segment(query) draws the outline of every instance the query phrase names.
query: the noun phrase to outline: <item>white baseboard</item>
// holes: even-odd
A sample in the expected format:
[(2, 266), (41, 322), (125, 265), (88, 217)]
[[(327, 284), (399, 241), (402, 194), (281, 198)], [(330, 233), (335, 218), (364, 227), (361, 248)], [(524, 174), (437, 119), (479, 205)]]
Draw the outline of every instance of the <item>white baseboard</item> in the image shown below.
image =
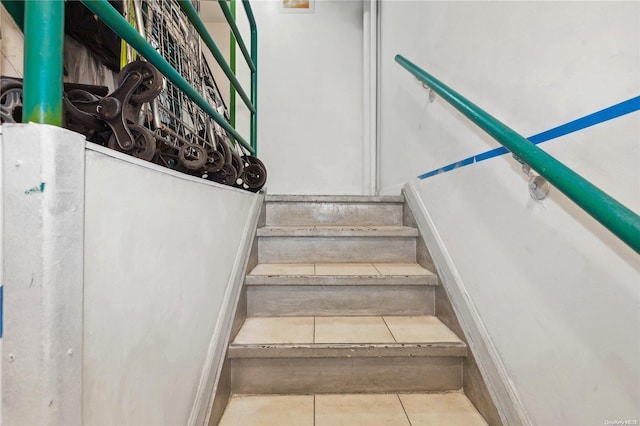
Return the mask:
[(246, 273), (246, 269), (264, 198), (264, 194), (258, 194), (254, 199), (239, 248), (236, 254), (235, 260), (219, 314), (217, 324), (211, 339), (194, 402), (189, 419), (188, 426), (207, 425), (209, 421), (214, 396), (219, 383), (226, 352), (227, 344), (230, 336), (238, 302)]
[(421, 234), (434, 261), (441, 284), (446, 292), (461, 326), (467, 338), (469, 347), (475, 358), (499, 414), (504, 425), (515, 426), (530, 426), (531, 423), (512, 383), (505, 367), (492, 342), (480, 316), (475, 307), (457, 270), (455, 262), (451, 257), (438, 232), (437, 228), (412, 183), (407, 183), (404, 187), (403, 192), (406, 201), (414, 216)]

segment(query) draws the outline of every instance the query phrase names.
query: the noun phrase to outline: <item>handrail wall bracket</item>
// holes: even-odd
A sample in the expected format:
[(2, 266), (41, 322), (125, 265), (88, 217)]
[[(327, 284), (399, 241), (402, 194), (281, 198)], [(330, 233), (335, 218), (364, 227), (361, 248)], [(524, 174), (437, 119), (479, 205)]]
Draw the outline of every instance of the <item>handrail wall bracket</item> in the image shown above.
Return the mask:
[[(431, 88), (446, 101), (492, 137), (525, 163), (574, 202), (582, 209), (603, 225), (635, 251), (640, 254), (640, 216), (619, 202), (530, 141), (471, 102), (401, 55), (396, 55), (395, 60), (410, 73)], [(529, 187), (537, 197), (540, 188), (545, 186), (541, 179), (534, 178)]]

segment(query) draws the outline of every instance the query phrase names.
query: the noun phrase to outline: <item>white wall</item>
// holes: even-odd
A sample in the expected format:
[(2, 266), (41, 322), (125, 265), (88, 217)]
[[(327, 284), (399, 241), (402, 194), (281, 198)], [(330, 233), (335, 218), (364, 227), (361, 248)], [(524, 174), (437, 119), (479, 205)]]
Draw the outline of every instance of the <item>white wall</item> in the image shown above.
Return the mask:
[(86, 142), (82, 135), (58, 127), (29, 123), (0, 126), (1, 241), (2, 256), (0, 263), (4, 297), (2, 350), (11, 356), (1, 358), (1, 415), (6, 424), (77, 425), (153, 424), (180, 425), (205, 424), (225, 351), (263, 196), (185, 175)]
[[(527, 137), (633, 97), (640, 92), (640, 2), (424, 2), (398, 1), (381, 3), (381, 148), (381, 181), (383, 192), (395, 193), (404, 181), (412, 181), (443, 243), (491, 341), (510, 378), (515, 398), (519, 398), (532, 424), (603, 424), (604, 420), (637, 419), (640, 414), (640, 316), (640, 257), (553, 188), (548, 198), (538, 203), (529, 198), (526, 178), (511, 156), (504, 156), (421, 181), (415, 176), (499, 145), (438, 98), (430, 104), (427, 91), (392, 59), (397, 54), (403, 55)], [(640, 123), (637, 112), (543, 145), (544, 149), (631, 208), (640, 212)]]
[[(230, 34), (229, 26), (225, 21), (224, 23), (218, 22), (205, 22), (208, 31), (226, 60), (229, 64)], [(230, 84), (228, 78), (217, 63), (207, 47), (203, 42), (201, 45), (208, 63), (212, 71), (215, 80), (221, 93), (223, 100), (229, 109), (229, 92)]]
[(1, 30), (0, 39), (0, 75), (18, 77), (23, 77), (23, 47), (24, 38), (22, 33), (4, 7), (0, 5), (0, 26)]
[(107, 150), (88, 150), (86, 162), (83, 404), (83, 425), (152, 424), (185, 425), (197, 420), (201, 422), (209, 401), (211, 381), (223, 356), (229, 309), (235, 310), (234, 296), (242, 281), (244, 264), (239, 264), (252, 236), (252, 215), (256, 215), (258, 195), (169, 172), (159, 167), (144, 167), (147, 163), (126, 161), (107, 155)]
[(258, 28), (259, 47), (258, 116), (258, 145), (260, 158), (265, 162), (268, 170), (268, 193), (305, 194), (361, 194), (364, 190), (362, 163), (363, 149), (363, 30), (363, 10), (361, 1), (316, 1), (314, 14), (288, 14), (280, 12), (277, 0), (252, 2)]

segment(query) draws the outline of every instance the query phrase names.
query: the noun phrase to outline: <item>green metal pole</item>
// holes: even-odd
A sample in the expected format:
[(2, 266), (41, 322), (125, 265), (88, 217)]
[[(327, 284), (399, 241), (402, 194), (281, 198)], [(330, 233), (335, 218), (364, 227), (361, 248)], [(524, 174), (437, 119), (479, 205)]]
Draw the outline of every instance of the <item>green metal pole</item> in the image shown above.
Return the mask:
[[(231, 124), (235, 129), (236, 125), (236, 92), (234, 87), (230, 84), (230, 118)], [(230, 35), (230, 56), (231, 68), (234, 75), (236, 74), (236, 40), (232, 32)], [(236, 0), (230, 0), (231, 6), (231, 12), (234, 19), (236, 15)]]
[(258, 98), (257, 100), (258, 88), (258, 50), (257, 27), (254, 15), (250, 5), (249, 0), (243, 0), (243, 6), (245, 9), (250, 26), (251, 34), (251, 56), (254, 67), (251, 77), (251, 101), (255, 107), (255, 111), (252, 111), (251, 120), (250, 140), (252, 146), (257, 155), (257, 106)]
[(183, 92), (248, 150), (253, 153), (253, 148), (179, 73), (129, 24), (107, 0), (81, 0), (85, 6), (100, 18), (103, 22), (124, 39), (139, 53), (152, 64), (179, 89)]
[(211, 37), (190, 0), (178, 0), (178, 2), (184, 12), (200, 35), (202, 39), (209, 49), (220, 66), (247, 106), (250, 111), (254, 112), (255, 108), (231, 69), (228, 65), (223, 55)]
[(226, 18), (241, 50), (250, 69), (253, 72), (255, 68), (250, 55), (247, 49), (239, 29), (235, 21), (236, 19), (235, 0), (230, 0), (231, 6), (227, 5), (227, 0), (218, 0), (220, 6), (222, 11)]
[(27, 0), (25, 4), (24, 55), (23, 112), (23, 122), (32, 122), (62, 126), (63, 64), (64, 6), (64, 0)]
[(584, 210), (608, 229), (638, 253), (640, 253), (640, 217), (629, 209), (522, 136), (472, 103), (450, 88), (402, 56), (398, 55), (394, 58), (398, 63), (449, 103), (508, 149), (516, 156), (530, 166)]

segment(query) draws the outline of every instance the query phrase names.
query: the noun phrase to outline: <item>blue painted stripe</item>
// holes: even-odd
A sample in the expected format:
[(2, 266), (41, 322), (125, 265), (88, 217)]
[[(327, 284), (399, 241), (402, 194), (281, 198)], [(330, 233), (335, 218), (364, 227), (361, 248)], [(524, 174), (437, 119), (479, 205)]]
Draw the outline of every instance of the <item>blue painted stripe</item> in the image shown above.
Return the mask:
[[(640, 96), (638, 96), (604, 109), (548, 130), (532, 136), (527, 139), (536, 145), (568, 134), (573, 133), (606, 121), (640, 110)], [(462, 167), (490, 159), (502, 155), (506, 154), (510, 151), (503, 147), (499, 147), (459, 161), (417, 176), (420, 179), (424, 179)]]

